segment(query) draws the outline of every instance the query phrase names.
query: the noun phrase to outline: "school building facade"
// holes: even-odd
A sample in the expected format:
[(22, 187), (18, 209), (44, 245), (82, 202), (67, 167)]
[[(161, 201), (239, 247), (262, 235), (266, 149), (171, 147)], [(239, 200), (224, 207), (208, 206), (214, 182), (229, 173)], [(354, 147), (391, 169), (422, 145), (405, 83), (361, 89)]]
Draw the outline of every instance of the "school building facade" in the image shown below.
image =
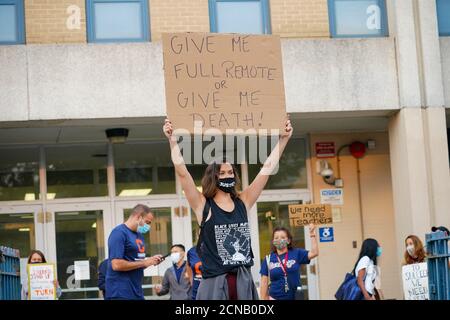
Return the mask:
[[(269, 249), (272, 228), (280, 225), (289, 226), (288, 204), (331, 202), (326, 190), (341, 190), (333, 203), (333, 224), (319, 227), (333, 227), (334, 241), (319, 243), (320, 255), (301, 274), (305, 297), (311, 299), (333, 299), (336, 289), (355, 263), (362, 241), (369, 237), (377, 239), (384, 249), (380, 259), (382, 288), (386, 298), (402, 299), (401, 267), (405, 236), (416, 234), (423, 240), (433, 225), (450, 226), (449, 128), (450, 124), (450, 0), (95, 0), (0, 0), (0, 244), (19, 249), (24, 259), (33, 248), (41, 249), (49, 262), (55, 262), (63, 294), (62, 299), (98, 299), (96, 268), (107, 255), (107, 242), (110, 231), (124, 220), (134, 205), (142, 203), (154, 208), (157, 216), (146, 240), (148, 254), (167, 253), (173, 243), (182, 243), (188, 248), (195, 244), (198, 226), (176, 178), (167, 141), (161, 132), (166, 112), (161, 36), (165, 32), (230, 32), (280, 35), (287, 110), (293, 123), (294, 134), (281, 161), (279, 172), (273, 176), (250, 214), (255, 265), (253, 274), (258, 285), (260, 262)], [(156, 298), (152, 290), (167, 266), (163, 265), (158, 270), (147, 273), (144, 282), (146, 297)], [(243, 188), (256, 176), (260, 165), (239, 165)], [(297, 228), (293, 230), (296, 244), (308, 248), (310, 244), (307, 228)], [(350, 154), (348, 145), (357, 140), (368, 146), (363, 158), (357, 159)], [(74, 261), (89, 261), (89, 277), (81, 279), (75, 276)], [(343, 181), (338, 187), (319, 173), (327, 166)], [(205, 165), (188, 166), (199, 187)], [(328, 146), (332, 157), (324, 158), (316, 152), (320, 146)], [(129, 129), (115, 132), (119, 137), (107, 137), (106, 130), (116, 128)]]

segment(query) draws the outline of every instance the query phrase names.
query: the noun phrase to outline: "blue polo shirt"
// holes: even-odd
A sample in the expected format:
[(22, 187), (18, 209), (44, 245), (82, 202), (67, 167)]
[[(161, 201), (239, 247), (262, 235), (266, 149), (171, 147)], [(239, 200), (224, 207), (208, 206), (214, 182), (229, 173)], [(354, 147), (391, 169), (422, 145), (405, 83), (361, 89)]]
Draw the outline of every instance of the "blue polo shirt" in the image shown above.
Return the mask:
[(177, 282), (180, 283), (180, 279), (183, 272), (183, 270), (186, 264), (186, 262), (185, 262), (181, 265), (182, 266), (178, 268), (177, 264), (173, 264), (174, 270), (175, 270), (175, 274), (177, 279)]
[[(288, 251), (288, 260), (285, 264), (285, 254), (280, 255), (278, 256), (282, 263), (287, 265), (287, 277), (289, 289), (288, 292), (285, 292), (285, 282), (284, 273), (277, 258), (277, 254), (273, 252), (270, 255), (270, 280), (271, 284), (269, 290), (269, 295), (276, 300), (294, 300), (297, 287), (300, 285), (300, 264), (308, 264), (311, 262), (308, 258), (308, 251), (300, 248), (294, 248), (289, 250)], [(266, 259), (261, 261), (261, 268), (260, 275), (269, 276), (269, 271)]]
[(137, 269), (129, 271), (114, 271), (111, 264), (113, 259), (121, 259), (129, 261), (135, 261), (145, 259), (145, 246), (142, 234), (130, 230), (125, 224), (121, 224), (112, 230), (108, 240), (109, 255), (105, 289), (106, 289), (106, 299), (142, 300), (144, 299), (142, 287), (143, 279), (143, 269)]

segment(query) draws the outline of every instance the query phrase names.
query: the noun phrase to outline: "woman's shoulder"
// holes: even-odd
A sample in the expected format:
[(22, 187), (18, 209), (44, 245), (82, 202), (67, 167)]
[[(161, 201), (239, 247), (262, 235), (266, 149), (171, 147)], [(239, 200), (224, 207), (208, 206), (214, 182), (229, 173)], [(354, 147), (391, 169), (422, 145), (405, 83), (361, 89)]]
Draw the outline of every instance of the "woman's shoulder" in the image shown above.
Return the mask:
[(303, 248), (297, 247), (293, 247), (289, 249), (289, 252), (297, 253), (300, 252), (307, 252), (307, 250)]
[(290, 258), (294, 258), (299, 261), (304, 261), (306, 257), (307, 259), (308, 254), (308, 250), (307, 250), (303, 248), (300, 248), (296, 247), (298, 248), (293, 248), (289, 249), (289, 254)]
[(232, 198), (235, 203), (237, 202), (241, 204), (245, 205), (245, 204), (240, 195), (241, 194), (237, 194), (236, 196)]
[(360, 258), (358, 262), (357, 269), (360, 266), (367, 266), (374, 263), (373, 262), (368, 256), (364, 256)]
[(112, 229), (111, 234), (124, 234), (128, 232), (126, 231), (132, 231), (128, 229), (128, 227), (124, 224), (126, 223), (122, 223), (113, 228), (113, 231)]
[(241, 211), (246, 213), (247, 212), (247, 208), (245, 202), (241, 199), (239, 195), (237, 196), (232, 200), (239, 206), (240, 206), (241, 210)]

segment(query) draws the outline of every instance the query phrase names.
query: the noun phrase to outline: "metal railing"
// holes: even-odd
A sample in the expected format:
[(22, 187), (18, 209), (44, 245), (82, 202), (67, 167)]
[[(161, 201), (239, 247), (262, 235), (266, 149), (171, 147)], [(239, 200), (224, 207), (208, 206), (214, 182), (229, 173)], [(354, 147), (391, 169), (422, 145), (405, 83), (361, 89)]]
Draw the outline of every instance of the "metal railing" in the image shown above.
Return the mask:
[(449, 248), (449, 244), (450, 236), (446, 236), (445, 232), (433, 232), (435, 233), (426, 234), (427, 258), (429, 289), (429, 294), (430, 300), (450, 300), (450, 268), (449, 261), (450, 257)]
[(2, 246), (0, 246), (0, 300), (20, 300), (21, 298), (20, 266), (20, 256), (18, 250)]

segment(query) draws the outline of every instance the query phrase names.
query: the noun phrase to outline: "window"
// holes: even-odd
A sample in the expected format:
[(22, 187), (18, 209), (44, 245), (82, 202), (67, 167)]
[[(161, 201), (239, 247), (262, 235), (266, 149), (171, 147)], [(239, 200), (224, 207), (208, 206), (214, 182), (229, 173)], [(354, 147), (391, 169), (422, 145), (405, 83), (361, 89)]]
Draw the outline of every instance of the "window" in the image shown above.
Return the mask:
[(270, 24), (268, 0), (209, 0), (210, 24), (211, 32), (228, 33), (266, 34), (271, 34)]
[[(104, 241), (103, 218), (103, 213), (100, 209), (99, 211), (83, 211), (55, 212), (55, 229), (58, 279), (62, 289), (72, 289), (73, 281), (79, 289), (96, 287), (98, 283), (98, 272), (97, 267), (104, 259), (105, 246)], [(77, 292), (64, 292), (61, 298), (62, 300), (71, 299), (87, 299), (98, 298), (99, 294), (98, 290), (92, 291), (80, 290)], [(88, 277), (82, 280), (74, 279), (73, 273), (74, 267), (76, 261), (87, 261), (89, 266), (89, 272)]]
[[(290, 143), (286, 147), (285, 151), (284, 151), (279, 163), (279, 168), (277, 173), (269, 177), (269, 180), (265, 187), (266, 190), (287, 189), (300, 189), (307, 188), (306, 149), (306, 143), (305, 139), (297, 138), (292, 138)], [(249, 184), (254, 180), (261, 169), (265, 159), (258, 164), (248, 164)], [(273, 146), (268, 141), (266, 150), (273, 150)]]
[(147, 0), (87, 0), (87, 34), (89, 42), (136, 42), (149, 41), (149, 13)]
[(154, 141), (149, 143), (129, 144), (114, 144), (115, 179), (116, 183), (116, 195), (121, 197), (126, 196), (144, 196), (156, 194), (176, 194), (175, 171), (171, 160), (170, 151), (166, 141)]
[(330, 31), (332, 37), (379, 37), (388, 36), (387, 18), (385, 0), (328, 0)]
[(103, 144), (101, 145), (69, 146), (54, 146), (46, 148), (47, 182), (47, 199), (49, 200), (66, 198), (108, 196), (106, 166), (107, 168), (107, 146)]
[(441, 36), (450, 36), (450, 0), (437, 0), (436, 4), (437, 8), (438, 28), (440, 37)]
[(35, 230), (34, 217), (33, 213), (23, 213), (19, 214), (13, 213), (8, 213), (4, 214), (0, 214), (0, 245), (20, 250), (19, 251), (21, 258), (27, 258), (31, 250), (32, 249), (36, 248), (35, 237)]
[(25, 43), (24, 28), (24, 11), (23, 0), (0, 0), (0, 44), (21, 44)]
[(40, 186), (39, 175), (39, 150), (36, 148), (2, 148), (0, 151), (0, 201), (31, 201), (39, 199)]

